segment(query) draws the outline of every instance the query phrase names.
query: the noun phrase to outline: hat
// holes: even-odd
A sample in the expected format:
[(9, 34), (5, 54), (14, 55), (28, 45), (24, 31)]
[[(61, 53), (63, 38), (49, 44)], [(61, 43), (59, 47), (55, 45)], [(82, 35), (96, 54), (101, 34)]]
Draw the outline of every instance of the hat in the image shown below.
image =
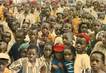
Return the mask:
[(53, 51), (56, 52), (63, 52), (64, 50), (64, 44), (55, 44), (53, 47)]
[(0, 53), (0, 59), (4, 59), (8, 60), (8, 63), (10, 63), (10, 58), (8, 54), (4, 53)]

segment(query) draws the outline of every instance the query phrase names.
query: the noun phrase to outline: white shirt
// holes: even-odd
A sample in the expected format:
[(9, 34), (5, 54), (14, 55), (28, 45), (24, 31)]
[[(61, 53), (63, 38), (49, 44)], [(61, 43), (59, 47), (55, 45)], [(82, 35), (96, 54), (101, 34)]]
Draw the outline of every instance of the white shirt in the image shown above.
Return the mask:
[(9, 67), (11, 70), (17, 73), (18, 72), (22, 69), (22, 73), (40, 73), (40, 70), (43, 65), (44, 67), (44, 65), (39, 57), (38, 59), (37, 57), (35, 64), (33, 66), (28, 60), (28, 58), (21, 58), (11, 64)]
[(86, 54), (77, 54), (76, 57), (74, 67), (74, 73), (82, 73), (82, 71), (86, 69), (90, 69), (90, 57)]

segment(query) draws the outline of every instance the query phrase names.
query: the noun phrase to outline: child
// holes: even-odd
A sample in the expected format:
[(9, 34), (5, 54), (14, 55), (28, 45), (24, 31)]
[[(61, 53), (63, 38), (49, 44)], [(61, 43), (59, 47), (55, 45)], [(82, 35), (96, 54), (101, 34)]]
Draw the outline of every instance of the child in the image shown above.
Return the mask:
[(105, 56), (102, 52), (96, 51), (92, 53), (90, 57), (91, 67), (91, 73), (106, 73), (100, 69), (103, 67), (105, 60)]
[(102, 52), (105, 56), (105, 65), (104, 63), (105, 66), (103, 67), (105, 72), (106, 72), (106, 32), (105, 30), (103, 33), (102, 41), (97, 42), (91, 53), (95, 52), (96, 51)]
[(51, 72), (54, 73), (64, 73), (63, 62), (63, 57), (64, 45), (62, 44), (56, 44), (53, 48), (54, 54), (53, 52), (54, 56), (52, 62), (52, 68)]
[(51, 68), (52, 56), (52, 44), (48, 42), (48, 43), (45, 44), (44, 49), (44, 54), (42, 58), (43, 63), (44, 61), (45, 71), (42, 73), (51, 73)]
[(27, 48), (27, 57), (25, 58), (21, 58), (14, 62), (10, 65), (10, 69), (11, 69), (16, 72), (20, 72), (19, 71), (22, 73), (41, 73), (44, 71), (42, 70), (41, 70), (44, 64), (43, 64), (39, 58), (37, 58), (37, 52), (36, 48), (38, 47), (31, 45)]
[(77, 52), (75, 62), (74, 69), (74, 73), (82, 73), (84, 70), (89, 69), (90, 69), (90, 60), (89, 56), (85, 53), (85, 50), (87, 42), (85, 39), (86, 38), (81, 37), (83, 38), (79, 37), (78, 37), (76, 41), (76, 48)]
[(72, 50), (72, 47), (68, 47), (68, 45), (64, 50), (64, 60), (65, 58), (64, 64), (66, 69), (66, 73), (74, 73), (74, 54)]
[(0, 73), (12, 73), (7, 67), (10, 61), (10, 57), (6, 54), (4, 53), (0, 53)]

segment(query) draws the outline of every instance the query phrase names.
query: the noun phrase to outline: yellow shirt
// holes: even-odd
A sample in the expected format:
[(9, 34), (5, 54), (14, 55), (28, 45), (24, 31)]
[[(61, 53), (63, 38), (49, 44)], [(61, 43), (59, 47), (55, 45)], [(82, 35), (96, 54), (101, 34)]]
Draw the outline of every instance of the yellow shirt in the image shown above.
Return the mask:
[(2, 21), (4, 18), (3, 12), (4, 6), (2, 4), (0, 7), (0, 17)]
[(76, 57), (74, 67), (74, 73), (82, 73), (82, 70), (89, 69), (91, 69), (90, 62), (90, 57), (86, 54), (77, 54)]
[(12, 73), (11, 70), (10, 70), (7, 68), (6, 67), (3, 73)]
[(74, 28), (74, 32), (77, 33), (78, 33), (78, 27), (80, 23), (81, 22), (79, 17), (74, 18), (72, 20), (72, 24)]

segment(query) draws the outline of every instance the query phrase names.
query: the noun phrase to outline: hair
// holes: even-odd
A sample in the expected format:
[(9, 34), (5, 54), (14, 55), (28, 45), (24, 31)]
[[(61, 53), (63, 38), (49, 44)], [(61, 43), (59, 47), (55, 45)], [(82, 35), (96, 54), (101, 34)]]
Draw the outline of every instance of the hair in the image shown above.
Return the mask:
[(70, 45), (66, 45), (65, 48), (65, 49), (69, 49), (74, 57), (75, 55), (76, 57), (76, 51), (74, 47)]
[(30, 44), (27, 49), (28, 52), (30, 49), (35, 49), (37, 53), (37, 51), (38, 47), (36, 45)]
[(102, 56), (103, 65), (105, 62), (105, 56), (102, 52), (96, 51), (92, 53), (91, 53), (90, 57), (91, 56), (94, 54), (98, 54)]
[(46, 46), (50, 45), (52, 49), (53, 47), (53, 43), (51, 42), (46, 42), (44, 48), (45, 50)]
[(44, 46), (43, 55), (47, 45), (48, 47), (50, 44), (52, 51), (52, 52), (50, 56), (52, 56), (53, 52), (53, 43), (51, 42), (46, 42)]
[(79, 33), (81, 33), (81, 29), (82, 25), (86, 24), (89, 29), (89, 23), (85, 22), (81, 22), (79, 25), (78, 30)]

